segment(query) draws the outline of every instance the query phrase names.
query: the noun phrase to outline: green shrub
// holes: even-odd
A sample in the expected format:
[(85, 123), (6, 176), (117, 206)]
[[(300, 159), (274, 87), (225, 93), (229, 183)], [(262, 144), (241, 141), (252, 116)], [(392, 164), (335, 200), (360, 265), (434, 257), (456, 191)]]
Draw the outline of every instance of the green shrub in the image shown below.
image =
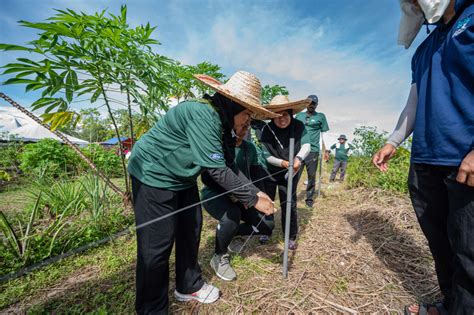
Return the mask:
[(20, 154), (23, 148), (24, 144), (18, 141), (11, 141), (0, 146), (0, 168), (8, 169), (17, 173), (19, 173), (20, 169)]
[(75, 152), (68, 147), (53, 139), (43, 139), (36, 143), (26, 144), (23, 149), (20, 155), (20, 167), (22, 171), (28, 174), (36, 174), (41, 173), (42, 176), (51, 176), (55, 177), (69, 173), (74, 173), (77, 169), (79, 158)]
[(383, 173), (381, 172), (372, 165), (371, 157), (359, 156), (352, 156), (349, 161), (347, 172), (347, 183), (349, 187), (356, 187), (379, 188), (386, 190), (396, 191), (402, 193), (407, 193), (408, 191), (407, 183), (410, 160), (410, 152), (404, 148), (399, 148), (396, 154), (389, 163), (389, 168), (387, 172)]
[[(102, 146), (96, 144), (92, 144), (80, 150), (96, 165), (96, 167), (100, 170), (109, 176), (118, 176), (123, 175), (123, 170), (121, 164), (121, 158), (112, 151), (104, 149)], [(80, 165), (84, 169), (89, 169), (89, 167), (83, 160)]]
[(0, 182), (4, 181), (6, 182), (11, 180), (11, 177), (8, 172), (4, 171), (5, 170), (0, 170)]
[(53, 180), (43, 179), (38, 181), (36, 185), (43, 194), (42, 202), (41, 203), (44, 209), (48, 212), (50, 217), (56, 217), (63, 214), (70, 215), (76, 215), (81, 213), (86, 207), (86, 196), (81, 185), (66, 178)]

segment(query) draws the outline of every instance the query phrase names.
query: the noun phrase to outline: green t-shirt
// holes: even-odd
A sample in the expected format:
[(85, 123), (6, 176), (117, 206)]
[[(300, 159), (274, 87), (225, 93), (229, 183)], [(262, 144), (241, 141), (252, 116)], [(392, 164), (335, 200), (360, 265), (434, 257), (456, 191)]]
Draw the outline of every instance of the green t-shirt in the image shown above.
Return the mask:
[(307, 115), (307, 112), (301, 112), (296, 115), (296, 119), (297, 119), (304, 123), (306, 128), (311, 146), (311, 152), (320, 152), (320, 132), (328, 132), (329, 128), (325, 115), (322, 113), (316, 112), (310, 115)]
[[(251, 176), (250, 173), (250, 166), (259, 166), (258, 155), (256, 147), (251, 141), (244, 140), (240, 146), (235, 148), (235, 160), (234, 158), (235, 165), (249, 180)], [(202, 195), (201, 199), (207, 199), (215, 195), (212, 189), (206, 186), (202, 190)]]
[(332, 145), (331, 148), (332, 149), (336, 151), (335, 158), (336, 160), (341, 161), (348, 161), (348, 155), (349, 151), (355, 149), (353, 148), (355, 147), (348, 143), (342, 144), (337, 143)]
[(204, 168), (220, 168), (226, 166), (222, 146), (222, 124), (217, 112), (207, 100), (194, 100), (180, 103), (168, 111), (165, 116), (161, 119), (145, 134), (134, 145), (128, 166), (129, 173), (145, 184), (154, 187), (177, 191), (189, 188), (196, 184), (196, 180)]

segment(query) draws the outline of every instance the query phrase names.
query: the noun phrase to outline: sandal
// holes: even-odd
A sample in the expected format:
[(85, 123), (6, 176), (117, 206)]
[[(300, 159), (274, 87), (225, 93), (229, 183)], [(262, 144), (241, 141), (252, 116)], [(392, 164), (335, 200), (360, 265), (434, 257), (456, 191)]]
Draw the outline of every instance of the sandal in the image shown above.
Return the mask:
[(417, 305), (419, 305), (419, 309), (417, 313), (412, 312), (409, 310), (410, 306), (414, 305), (416, 304), (413, 304), (405, 306), (404, 310), (404, 314), (407, 315), (429, 315), (429, 312), (428, 312), (430, 308), (435, 308), (438, 312), (439, 315), (448, 315), (448, 312), (444, 306), (444, 304), (440, 302), (439, 302), (435, 304), (421, 303)]

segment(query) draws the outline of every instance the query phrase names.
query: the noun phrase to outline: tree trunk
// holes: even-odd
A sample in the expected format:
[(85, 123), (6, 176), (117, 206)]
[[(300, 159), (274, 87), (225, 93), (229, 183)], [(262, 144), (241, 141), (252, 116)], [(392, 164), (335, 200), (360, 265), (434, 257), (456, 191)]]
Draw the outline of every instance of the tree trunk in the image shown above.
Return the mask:
[(114, 117), (107, 97), (105, 91), (102, 80), (99, 73), (99, 82), (103, 97), (110, 117), (119, 143), (119, 152), (122, 164), (124, 175), (125, 185), (127, 194), (130, 195), (130, 189), (127, 170), (126, 167), (125, 158), (123, 153), (123, 149), (122, 142), (120, 138), (120, 134)]
[(85, 161), (90, 168), (115, 192), (125, 198), (127, 195), (123, 191), (110, 181), (108, 177), (99, 170), (97, 168), (92, 161), (83, 154), (80, 150), (77, 145), (74, 144), (61, 133), (55, 130), (51, 130), (50, 125), (44, 124), (41, 119), (37, 117), (5, 94), (0, 91), (0, 98), (2, 98), (16, 108), (39, 124), (53, 133), (57, 136), (67, 145), (80, 156), (81, 159)]

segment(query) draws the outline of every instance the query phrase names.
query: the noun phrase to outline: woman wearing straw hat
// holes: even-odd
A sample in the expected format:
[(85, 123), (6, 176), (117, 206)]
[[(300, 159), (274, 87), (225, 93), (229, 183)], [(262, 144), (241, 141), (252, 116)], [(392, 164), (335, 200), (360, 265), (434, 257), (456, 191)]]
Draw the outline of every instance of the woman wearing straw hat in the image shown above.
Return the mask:
[(132, 189), (137, 232), (136, 307), (137, 314), (168, 313), (169, 260), (174, 242), (176, 262), (176, 289), (173, 294), (180, 301), (196, 300), (203, 303), (212, 303), (219, 298), (219, 290), (202, 279), (201, 270), (197, 260), (202, 222), (202, 215), (196, 178), (206, 169), (211, 178), (226, 190), (232, 190), (235, 197), (248, 207), (253, 207), (268, 215), (275, 213), (274, 205), (270, 198), (256, 188), (244, 177), (236, 175), (231, 168), (234, 160), (235, 132), (248, 125), (251, 115), (256, 114), (278, 116), (260, 106), (261, 84), (253, 74), (239, 70), (224, 84), (206, 75), (196, 75), (197, 79), (217, 92), (213, 96), (205, 95), (204, 99), (183, 102), (174, 107), (151, 129), (136, 142), (129, 163), (128, 170), (132, 178)]
[[(271, 235), (274, 227), (274, 221), (272, 217), (258, 211), (253, 207), (249, 208), (234, 198), (232, 194), (223, 196), (213, 199), (225, 191), (208, 176), (208, 172), (204, 172), (201, 178), (205, 185), (201, 193), (201, 199), (206, 200), (210, 200), (203, 204), (208, 213), (214, 218), (219, 221), (216, 230), (215, 252), (210, 262), (210, 264), (218, 277), (226, 281), (233, 281), (237, 276), (230, 264), (230, 257), (228, 252), (236, 253), (240, 253), (243, 247), (244, 242), (241, 237), (252, 235)], [(242, 129), (238, 136), (235, 152), (235, 168), (247, 178), (255, 182), (255, 184), (260, 190), (264, 190), (263, 181), (258, 179), (265, 177), (264, 172), (259, 165), (256, 147), (252, 142), (244, 139), (246, 137), (249, 126)]]
[[(286, 213), (286, 209), (288, 177), (286, 172), (280, 172), (289, 167), (289, 148), (290, 138), (295, 138), (295, 149), (296, 155), (294, 159), (294, 168), (295, 176), (293, 185), (291, 209), (290, 239), (289, 248), (295, 250), (297, 246), (296, 239), (298, 231), (297, 214), (297, 198), (296, 194), (297, 186), (300, 174), (299, 170), (304, 160), (311, 150), (309, 140), (307, 137), (304, 124), (298, 120), (294, 119), (293, 115), (303, 110), (310, 103), (309, 99), (292, 102), (291, 103), (287, 96), (280, 95), (274, 97), (270, 103), (265, 108), (275, 113), (281, 114), (281, 116), (274, 119), (262, 129), (261, 141), (266, 158), (269, 172), (274, 175), (272, 181), (267, 181), (265, 191), (274, 201), (276, 194), (277, 187), (279, 192), (280, 205), (282, 209), (282, 229), (284, 232)], [(265, 237), (261, 237), (262, 242), (266, 241)]]

